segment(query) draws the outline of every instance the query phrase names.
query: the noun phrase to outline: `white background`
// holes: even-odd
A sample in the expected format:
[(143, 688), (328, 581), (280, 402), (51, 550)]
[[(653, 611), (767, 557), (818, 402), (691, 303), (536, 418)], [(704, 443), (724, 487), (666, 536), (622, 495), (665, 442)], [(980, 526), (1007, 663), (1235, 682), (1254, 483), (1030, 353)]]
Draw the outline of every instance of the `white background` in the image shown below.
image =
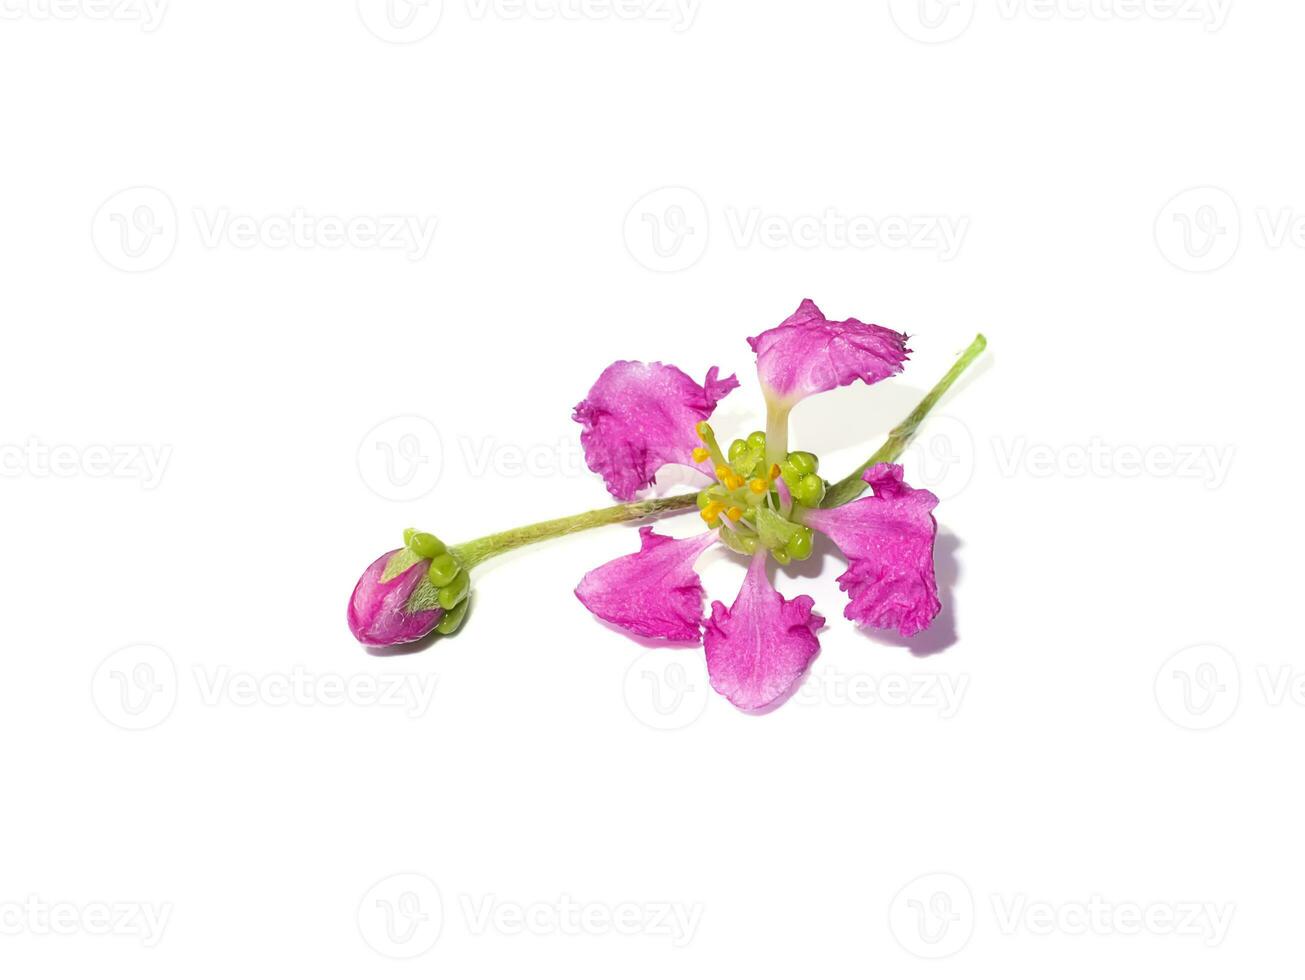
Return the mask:
[[(413, 9), (344, 1), (132, 4), (6, 0), (0, 26), (4, 379), (0, 394), (5, 671), (0, 693), (6, 791), (0, 814), (0, 967), (7, 976), (947, 976), (1256, 975), (1291, 961), (1301, 914), (1299, 640), (1289, 635), (1301, 528), (1279, 513), (1302, 478), (1295, 393), (1301, 356), (1299, 55), (1305, 11), (1286, 3), (804, 2), (572, 3), (459, 0)], [(584, 570), (637, 546), (635, 530), (618, 526), (523, 552), (478, 571), (475, 609), (460, 636), (406, 657), (370, 658), (345, 629), (345, 602), (360, 570), (414, 524), (453, 540), (605, 504), (601, 482), (581, 467), (571, 409), (605, 365), (623, 356), (740, 373), (718, 423), (726, 439), (757, 426), (761, 408), (745, 337), (777, 324), (808, 295), (834, 317), (858, 316), (910, 333), (915, 354), (901, 379), (824, 395), (794, 413), (794, 438), (836, 478), (869, 451), (980, 329), (992, 351), (942, 408), (906, 462), (910, 481), (938, 490), (944, 614), (915, 644), (863, 634), (842, 618), (834, 553), (776, 576), (784, 593), (809, 592), (828, 621), (820, 657), (800, 695), (764, 717), (742, 715), (708, 690), (700, 651), (646, 649), (596, 622), (570, 595)], [(719, 554), (701, 564), (710, 595), (732, 602), (741, 567)], [(384, 248), (368, 230), (395, 217), (434, 236)]]

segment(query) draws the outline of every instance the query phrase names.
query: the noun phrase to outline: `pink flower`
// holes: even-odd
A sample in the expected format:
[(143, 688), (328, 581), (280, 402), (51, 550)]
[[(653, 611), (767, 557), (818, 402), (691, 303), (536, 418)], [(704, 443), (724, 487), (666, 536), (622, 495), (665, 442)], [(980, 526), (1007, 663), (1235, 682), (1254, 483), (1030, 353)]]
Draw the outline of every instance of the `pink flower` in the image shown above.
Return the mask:
[(418, 561), (396, 576), (386, 580), (383, 575), (390, 560), (398, 554), (397, 550), (383, 555), (370, 564), (360, 578), (352, 594), (348, 609), (349, 628), (358, 641), (369, 646), (389, 646), (414, 641), (429, 634), (440, 621), (443, 611), (439, 608), (410, 612), (407, 607), (413, 593), (426, 579), (430, 560)]
[[(605, 371), (575, 412), (590, 469), (602, 475), (613, 495), (624, 500), (655, 481), (658, 469), (668, 461), (691, 464), (717, 481), (699, 494), (700, 513), (711, 531), (680, 541), (641, 528), (641, 549), (589, 571), (576, 590), (577, 598), (599, 618), (643, 637), (679, 641), (703, 640), (711, 685), (740, 709), (755, 710), (776, 703), (792, 690), (820, 649), (816, 634), (825, 624), (808, 595), (787, 599), (767, 580), (768, 558), (782, 565), (811, 556), (813, 531), (827, 533), (849, 558), (849, 568), (838, 581), (850, 598), (845, 615), (866, 626), (897, 629), (907, 636), (926, 627), (940, 609), (933, 569), (934, 495), (905, 485), (900, 466), (878, 466), (863, 475), (875, 495), (827, 510), (818, 506), (828, 489), (813, 454), (787, 451), (787, 411), (801, 398), (860, 380), (871, 384), (899, 372), (908, 353), (905, 335), (856, 320), (830, 322), (809, 299), (783, 324), (750, 340), (767, 400), (780, 409), (768, 411), (769, 432), (754, 432), (722, 449), (707, 421), (719, 400), (738, 384), (732, 377), (720, 382), (713, 367), (702, 387), (670, 365), (617, 362)], [(703, 619), (704, 590), (694, 567), (696, 559), (717, 541), (751, 559), (740, 592), (729, 609), (714, 601), (709, 619)]]

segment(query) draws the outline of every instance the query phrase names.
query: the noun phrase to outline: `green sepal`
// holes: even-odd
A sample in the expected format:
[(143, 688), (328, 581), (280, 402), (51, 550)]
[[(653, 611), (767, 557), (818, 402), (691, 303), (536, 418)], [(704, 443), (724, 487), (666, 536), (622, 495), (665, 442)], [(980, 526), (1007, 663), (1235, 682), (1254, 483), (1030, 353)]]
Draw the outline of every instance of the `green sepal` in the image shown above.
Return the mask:
[(772, 550), (786, 547), (788, 543), (799, 530), (801, 526), (782, 517), (775, 511), (767, 508), (757, 510), (756, 520), (761, 544), (766, 548)]
[(410, 549), (405, 547), (396, 552), (388, 561), (380, 579), (380, 583), (385, 583), (402, 574), (424, 559)]
[(436, 632), (442, 635), (449, 635), (456, 632), (461, 626), (470, 606), (470, 598), (464, 600), (451, 610), (445, 612), (435, 627)]
[(719, 534), (721, 542), (737, 553), (748, 556), (755, 554), (759, 544), (758, 538), (754, 535), (740, 533), (725, 526), (720, 529)]
[(438, 608), (443, 608), (439, 601), (439, 589), (430, 583), (429, 579), (423, 576), (410, 595), (405, 605), (405, 611), (409, 613), (428, 611)]

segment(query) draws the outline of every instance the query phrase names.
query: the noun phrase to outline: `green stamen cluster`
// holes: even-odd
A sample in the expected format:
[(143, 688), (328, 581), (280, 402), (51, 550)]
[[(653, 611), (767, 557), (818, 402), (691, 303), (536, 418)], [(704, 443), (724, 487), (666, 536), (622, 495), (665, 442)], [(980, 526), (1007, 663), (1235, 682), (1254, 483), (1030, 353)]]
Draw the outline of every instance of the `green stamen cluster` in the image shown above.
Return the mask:
[[(719, 529), (722, 542), (740, 554), (752, 555), (760, 548), (768, 549), (781, 564), (810, 557), (813, 549), (813, 535), (810, 529), (790, 519), (793, 503), (813, 508), (823, 499), (827, 486), (818, 474), (818, 460), (813, 454), (802, 452), (788, 453), (779, 463), (767, 464), (767, 436), (763, 431), (755, 431), (745, 439), (736, 439), (730, 445), (727, 458), (723, 458), (710, 426), (706, 422), (698, 424), (697, 431), (706, 448), (695, 451), (695, 459), (700, 462), (712, 459), (719, 482), (703, 490), (696, 499), (700, 514), (709, 527)], [(781, 477), (790, 492), (791, 502), (786, 505), (775, 484)]]
[(430, 560), (426, 583), (414, 591), (409, 601), (410, 608), (434, 608), (435, 604), (446, 611), (435, 628), (437, 632), (446, 635), (454, 633), (460, 626), (469, 608), (470, 574), (437, 536), (407, 528), (404, 533), (405, 550), (419, 560)]

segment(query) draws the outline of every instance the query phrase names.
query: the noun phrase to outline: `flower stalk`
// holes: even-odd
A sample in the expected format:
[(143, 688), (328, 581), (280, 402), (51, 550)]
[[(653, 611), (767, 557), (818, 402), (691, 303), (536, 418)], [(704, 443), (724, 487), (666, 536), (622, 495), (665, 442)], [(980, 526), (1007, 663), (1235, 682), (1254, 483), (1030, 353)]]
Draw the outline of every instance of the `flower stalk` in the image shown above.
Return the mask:
[(891, 431), (888, 438), (875, 454), (841, 481), (829, 487), (821, 506), (826, 509), (840, 506), (858, 498), (868, 488), (861, 475), (878, 464), (896, 461), (914, 436), (920, 425), (937, 403), (986, 348), (987, 340), (983, 334), (979, 334), (948, 371), (903, 421)]

